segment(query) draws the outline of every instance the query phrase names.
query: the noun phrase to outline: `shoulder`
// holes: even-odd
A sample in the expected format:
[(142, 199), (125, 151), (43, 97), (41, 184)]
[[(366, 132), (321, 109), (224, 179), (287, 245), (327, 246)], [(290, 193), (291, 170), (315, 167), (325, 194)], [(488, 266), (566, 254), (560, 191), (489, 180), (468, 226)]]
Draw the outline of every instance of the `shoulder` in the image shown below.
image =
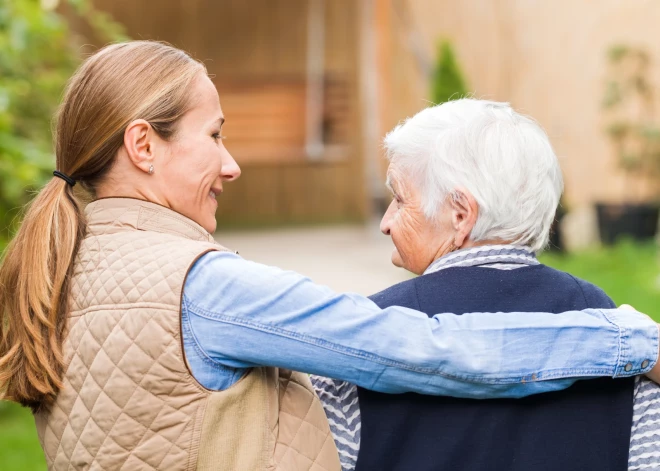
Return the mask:
[(581, 279), (573, 277), (580, 287), (587, 301), (590, 306), (599, 305), (603, 308), (616, 308), (616, 304), (600, 287)]
[(196, 279), (214, 279), (218, 282), (225, 280), (239, 279), (252, 284), (258, 284), (264, 281), (272, 281), (273, 277), (291, 273), (278, 268), (246, 260), (234, 252), (226, 251), (216, 250), (205, 253), (198, 258), (191, 268), (187, 279), (192, 282)]
[(416, 285), (418, 281), (418, 278), (413, 278), (392, 286), (369, 297), (374, 303), (378, 305), (381, 309), (390, 306), (399, 306), (415, 308), (419, 310), (419, 305), (416, 292)]
[(208, 304), (213, 305), (221, 304), (245, 292), (253, 292), (256, 296), (267, 287), (271, 287), (282, 278), (280, 269), (248, 261), (233, 252), (223, 251), (215, 251), (204, 254), (198, 258), (189, 271), (184, 287), (184, 296), (187, 301), (202, 307)]
[(616, 304), (601, 288), (587, 281), (577, 277), (567, 272), (565, 272), (543, 265), (545, 271), (553, 278), (569, 287), (576, 289), (584, 298), (587, 307), (592, 308), (615, 308)]
[(241, 263), (242, 258), (236, 253), (225, 251), (211, 251), (204, 254), (198, 258), (191, 268), (189, 278), (203, 274), (210, 274), (215, 272), (219, 269), (224, 270)]
[(190, 271), (184, 287), (184, 301), (198, 310), (212, 310), (218, 312), (224, 309), (229, 309), (234, 312), (257, 312), (274, 311), (277, 307), (291, 309), (295, 306), (309, 306), (332, 302), (335, 294), (326, 286), (314, 284), (309, 278), (295, 272), (247, 260), (232, 252), (216, 252), (206, 253), (199, 258)]

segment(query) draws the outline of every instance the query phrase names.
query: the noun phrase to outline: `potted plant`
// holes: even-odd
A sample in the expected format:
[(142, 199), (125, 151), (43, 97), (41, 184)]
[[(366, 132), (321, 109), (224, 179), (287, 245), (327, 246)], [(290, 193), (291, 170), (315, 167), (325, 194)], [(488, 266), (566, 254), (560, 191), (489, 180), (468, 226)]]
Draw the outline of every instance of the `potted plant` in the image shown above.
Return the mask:
[(618, 156), (619, 167), (625, 172), (627, 179), (627, 190), (626, 201), (618, 204), (600, 203), (596, 205), (600, 235), (603, 243), (612, 245), (620, 236), (628, 236), (638, 240), (652, 239), (656, 235), (658, 224), (660, 189), (660, 127), (657, 122), (655, 108), (655, 90), (649, 79), (650, 57), (644, 49), (618, 45), (609, 48), (608, 55), (611, 75), (606, 87), (603, 103), (608, 118), (606, 131)]

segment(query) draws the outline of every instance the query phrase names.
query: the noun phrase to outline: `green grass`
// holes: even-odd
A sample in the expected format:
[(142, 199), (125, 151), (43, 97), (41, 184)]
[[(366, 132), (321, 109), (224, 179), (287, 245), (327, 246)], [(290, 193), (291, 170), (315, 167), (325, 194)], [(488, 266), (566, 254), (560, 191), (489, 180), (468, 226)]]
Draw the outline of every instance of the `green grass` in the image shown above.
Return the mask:
[(543, 263), (567, 272), (593, 283), (601, 288), (618, 304), (629, 304), (660, 322), (660, 256), (656, 244), (647, 244), (641, 245), (625, 241), (612, 248), (601, 248), (577, 254), (563, 255), (552, 253), (543, 254), (540, 258)]
[(0, 402), (0, 470), (7, 471), (41, 471), (46, 469), (45, 459), (38, 441), (33, 419), (30, 411), (11, 403)]
[[(618, 304), (627, 303), (650, 315), (660, 322), (660, 255), (655, 245), (635, 245), (631, 243), (623, 243), (613, 248), (602, 248), (578, 254), (564, 255), (549, 253), (541, 256), (542, 262), (561, 270), (567, 271), (599, 286), (607, 292)], [(12, 404), (0, 402), (0, 471), (40, 471), (46, 469), (42, 451), (38, 442), (33, 420), (29, 411)]]

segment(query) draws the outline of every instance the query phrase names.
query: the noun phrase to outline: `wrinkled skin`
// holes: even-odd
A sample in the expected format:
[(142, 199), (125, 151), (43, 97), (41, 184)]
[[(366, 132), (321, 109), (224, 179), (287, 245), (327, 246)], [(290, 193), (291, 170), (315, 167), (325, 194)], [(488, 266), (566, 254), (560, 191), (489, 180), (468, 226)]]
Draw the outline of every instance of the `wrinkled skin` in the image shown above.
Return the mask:
[(392, 193), (393, 199), (382, 219), (380, 228), (383, 233), (392, 237), (395, 248), (392, 254), (392, 264), (416, 274), (422, 274), (433, 261), (455, 250), (476, 245), (469, 239), (469, 235), (476, 222), (478, 206), (475, 200), (467, 191), (456, 189), (457, 198), (447, 198), (433, 220), (429, 220), (424, 213), (421, 202), (421, 193), (413, 178), (405, 174), (396, 163), (392, 162), (388, 169), (387, 185)]
[(391, 164), (388, 170), (388, 186), (392, 194), (392, 201), (382, 219), (380, 227), (384, 234), (391, 236), (395, 247), (392, 253), (392, 263), (413, 273), (420, 274), (436, 259), (451, 251), (454, 246), (453, 232), (451, 227), (446, 208), (440, 212), (438, 220), (433, 223), (428, 221), (422, 210), (420, 192), (412, 182), (403, 175), (396, 165)]

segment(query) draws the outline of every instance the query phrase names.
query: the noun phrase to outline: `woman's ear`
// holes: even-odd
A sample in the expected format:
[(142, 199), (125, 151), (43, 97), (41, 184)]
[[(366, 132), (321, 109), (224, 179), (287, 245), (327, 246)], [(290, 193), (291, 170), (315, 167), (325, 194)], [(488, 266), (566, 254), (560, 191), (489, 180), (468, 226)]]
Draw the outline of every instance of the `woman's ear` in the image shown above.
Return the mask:
[(476, 223), (478, 215), (478, 205), (471, 193), (464, 189), (456, 189), (449, 197), (452, 213), (452, 225), (455, 231), (454, 244), (457, 248), (461, 248), (469, 236)]
[(130, 123), (127, 127), (124, 133), (124, 146), (129, 159), (136, 167), (149, 174), (149, 169), (153, 162), (154, 157), (153, 152), (154, 141), (153, 143), (154, 132), (150, 124), (141, 118)]

